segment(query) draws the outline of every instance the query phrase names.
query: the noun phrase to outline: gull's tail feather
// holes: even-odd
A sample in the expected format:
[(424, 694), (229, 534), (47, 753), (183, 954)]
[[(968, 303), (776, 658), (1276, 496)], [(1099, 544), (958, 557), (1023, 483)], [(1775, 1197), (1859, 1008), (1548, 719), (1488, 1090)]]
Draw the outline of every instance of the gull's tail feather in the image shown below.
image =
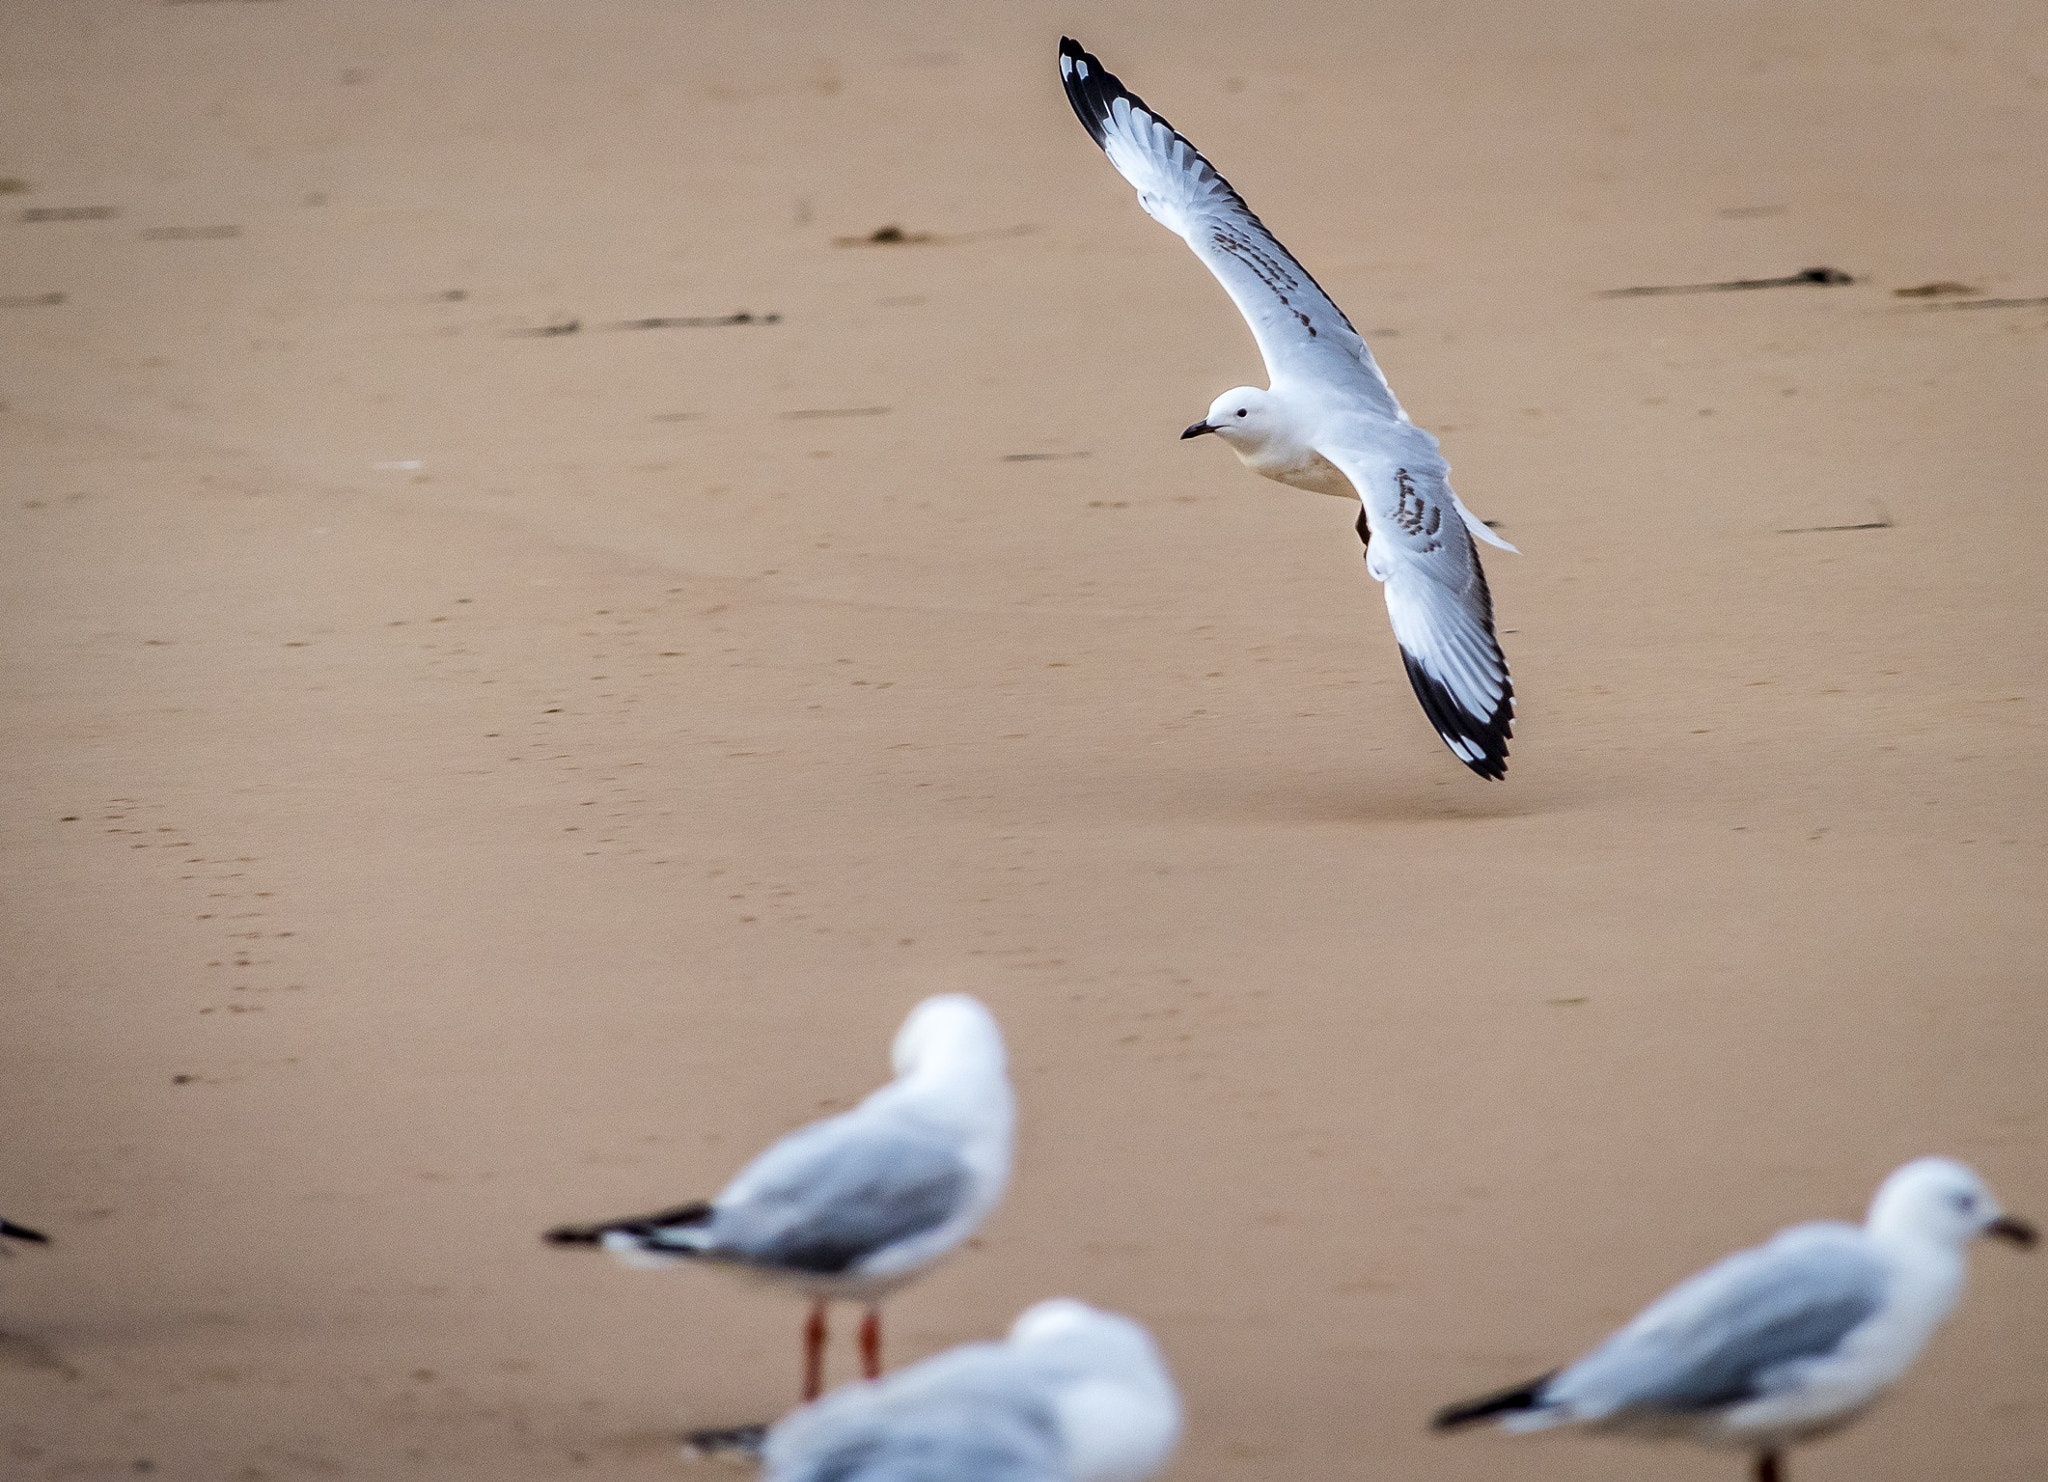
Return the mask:
[(50, 1244), (49, 1237), (40, 1232), (0, 1218), (0, 1236), (10, 1237), (15, 1239), (33, 1243)]
[(1431, 1429), (1448, 1431), (1498, 1416), (1540, 1409), (1543, 1404), (1542, 1394), (1558, 1371), (1552, 1372), (1513, 1388), (1448, 1406), (1438, 1412), (1431, 1420)]
[(697, 1243), (684, 1236), (684, 1232), (705, 1226), (714, 1214), (713, 1205), (699, 1201), (652, 1214), (583, 1225), (564, 1225), (548, 1231), (543, 1238), (547, 1243), (559, 1245), (601, 1245), (611, 1249), (623, 1245), (681, 1254), (693, 1249)]

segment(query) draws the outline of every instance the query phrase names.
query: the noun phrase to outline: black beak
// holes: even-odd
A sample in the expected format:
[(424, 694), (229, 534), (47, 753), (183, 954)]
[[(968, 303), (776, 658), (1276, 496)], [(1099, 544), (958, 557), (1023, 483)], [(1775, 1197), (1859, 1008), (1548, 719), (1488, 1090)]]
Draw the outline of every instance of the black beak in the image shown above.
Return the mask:
[(1217, 429), (1204, 420), (1190, 425), (1180, 434), (1181, 441), (1207, 434), (1214, 433)]
[(2031, 1248), (2037, 1243), (2039, 1236), (2034, 1226), (2023, 1220), (2010, 1216), (2001, 1216), (1983, 1228), (1986, 1236), (2007, 1241), (2023, 1249)]

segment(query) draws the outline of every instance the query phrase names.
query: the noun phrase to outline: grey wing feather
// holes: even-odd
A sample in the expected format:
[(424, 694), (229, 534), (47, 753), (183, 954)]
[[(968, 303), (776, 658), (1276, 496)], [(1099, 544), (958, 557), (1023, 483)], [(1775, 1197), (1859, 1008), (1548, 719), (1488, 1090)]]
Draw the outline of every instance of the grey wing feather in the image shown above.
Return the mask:
[(1362, 337), (1312, 277), (1277, 240), (1197, 148), (1074, 41), (1062, 39), (1060, 65), (1067, 96), (1078, 117), (1118, 171), (1137, 189), (1142, 209), (1183, 238), (1220, 281), (1249, 324), (1274, 383), (1314, 381), (1357, 395), (1378, 418), (1407, 421)]
[(869, 1255), (939, 1227), (959, 1211), (971, 1188), (971, 1175), (956, 1146), (936, 1131), (903, 1118), (880, 1118), (858, 1111), (798, 1130), (757, 1158), (717, 1200), (706, 1255), (825, 1275), (838, 1275)]
[(1587, 1419), (1632, 1410), (1695, 1412), (1727, 1406), (1767, 1393), (1785, 1365), (1826, 1356), (1884, 1305), (1886, 1270), (1860, 1243), (1852, 1226), (1807, 1226), (1788, 1231), (1764, 1246), (1738, 1253), (1680, 1284), (1607, 1342), (1546, 1385), (1540, 1401), (1544, 1407), (1566, 1406)]
[(832, 1453), (795, 1472), (770, 1474), (778, 1482), (1068, 1482), (1057, 1451), (1018, 1443), (1000, 1427), (933, 1434), (915, 1430)]
[(850, 1386), (792, 1414), (771, 1430), (764, 1452), (766, 1482), (1065, 1482), (1064, 1459), (1056, 1419), (1042, 1391), (1024, 1376), (999, 1344), (978, 1344), (939, 1355), (875, 1385)]

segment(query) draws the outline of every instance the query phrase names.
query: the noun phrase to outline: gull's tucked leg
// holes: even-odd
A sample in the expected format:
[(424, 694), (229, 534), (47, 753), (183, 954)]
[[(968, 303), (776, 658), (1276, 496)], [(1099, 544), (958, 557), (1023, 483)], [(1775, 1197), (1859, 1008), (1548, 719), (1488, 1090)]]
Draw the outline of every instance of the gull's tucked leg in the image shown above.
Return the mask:
[(864, 1378), (871, 1380), (878, 1379), (882, 1373), (881, 1342), (881, 1316), (878, 1306), (869, 1305), (865, 1312), (859, 1332), (859, 1346)]
[(1785, 1482), (1778, 1451), (1773, 1450), (1759, 1453), (1755, 1467), (1755, 1482)]
[(805, 1370), (803, 1399), (807, 1402), (817, 1399), (822, 1393), (823, 1387), (825, 1350), (827, 1337), (826, 1301), (821, 1299), (814, 1302), (804, 1329), (805, 1351)]

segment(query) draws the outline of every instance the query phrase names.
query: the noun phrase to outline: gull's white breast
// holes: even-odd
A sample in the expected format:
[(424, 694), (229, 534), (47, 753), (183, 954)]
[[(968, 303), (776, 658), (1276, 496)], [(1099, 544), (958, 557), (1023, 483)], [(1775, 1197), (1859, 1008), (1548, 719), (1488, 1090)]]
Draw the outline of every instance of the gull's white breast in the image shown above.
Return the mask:
[(1233, 446), (1233, 450), (1247, 467), (1264, 477), (1292, 486), (1327, 495), (1354, 500), (1359, 496), (1350, 480), (1334, 465), (1312, 448), (1299, 451), (1267, 448), (1249, 451)]

